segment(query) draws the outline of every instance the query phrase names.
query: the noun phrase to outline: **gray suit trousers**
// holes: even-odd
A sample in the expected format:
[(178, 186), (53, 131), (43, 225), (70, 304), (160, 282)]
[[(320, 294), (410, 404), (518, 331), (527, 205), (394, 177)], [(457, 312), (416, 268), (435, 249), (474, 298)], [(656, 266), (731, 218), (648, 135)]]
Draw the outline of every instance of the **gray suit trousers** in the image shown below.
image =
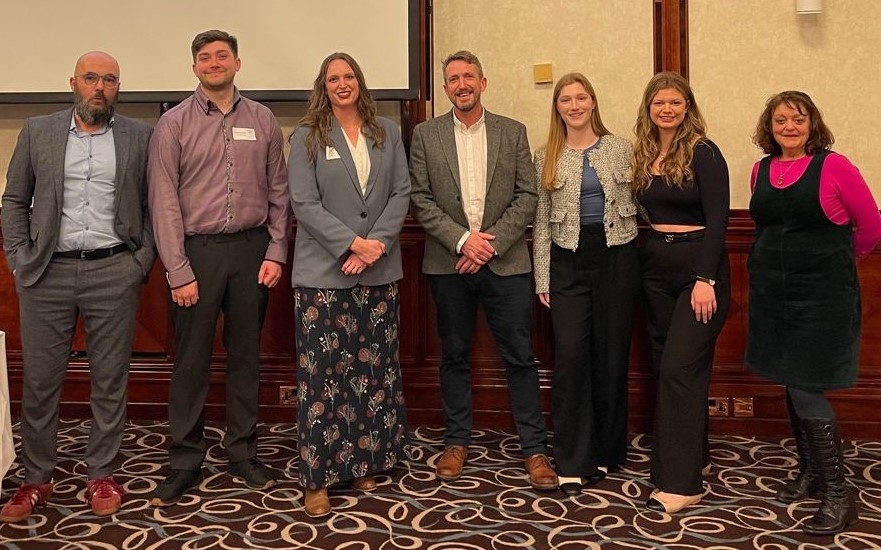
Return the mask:
[(21, 431), (22, 439), (22, 460), (25, 467), (25, 484), (45, 483), (51, 480), (56, 463), (59, 403), (78, 315), (83, 316), (90, 373), (92, 422), (85, 458), (89, 480), (112, 475), (114, 462), (121, 445), (126, 416), (127, 386), (136, 314), (143, 275), (141, 268), (129, 251), (106, 258), (90, 261), (62, 258), (52, 259), (39, 280), (31, 286), (25, 287), (15, 282), (19, 299), (24, 366)]

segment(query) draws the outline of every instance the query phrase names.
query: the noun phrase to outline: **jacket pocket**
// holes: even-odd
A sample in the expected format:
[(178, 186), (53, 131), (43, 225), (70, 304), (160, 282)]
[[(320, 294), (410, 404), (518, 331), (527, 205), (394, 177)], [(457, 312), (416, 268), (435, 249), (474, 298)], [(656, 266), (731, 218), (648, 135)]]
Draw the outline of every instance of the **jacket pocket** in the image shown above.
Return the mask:
[(618, 213), (622, 218), (635, 217), (637, 213), (637, 207), (632, 203), (619, 203), (618, 208)]
[(566, 216), (566, 212), (563, 210), (551, 210), (549, 214), (549, 223), (562, 223)]

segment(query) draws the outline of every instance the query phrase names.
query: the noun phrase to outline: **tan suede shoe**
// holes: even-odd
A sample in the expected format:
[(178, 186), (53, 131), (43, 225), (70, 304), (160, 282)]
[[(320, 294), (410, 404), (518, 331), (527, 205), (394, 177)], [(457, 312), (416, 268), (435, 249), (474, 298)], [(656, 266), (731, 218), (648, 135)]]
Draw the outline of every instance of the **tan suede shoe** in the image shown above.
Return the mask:
[(525, 468), (529, 476), (529, 481), (532, 486), (537, 489), (546, 490), (556, 489), (558, 485), (558, 479), (555, 471), (551, 465), (547, 456), (543, 454), (537, 454), (525, 458)]
[(442, 480), (451, 481), (458, 479), (462, 474), (468, 451), (467, 447), (459, 445), (448, 445), (441, 456), (436, 463), (436, 476)]
[(369, 492), (375, 490), (377, 486), (376, 480), (373, 475), (368, 475), (351, 480), (351, 485), (354, 489), (365, 492)]
[(322, 489), (314, 490), (304, 489), (304, 503), (305, 513), (312, 518), (318, 518), (326, 516), (331, 513), (331, 508), (328, 495), (326, 489)]

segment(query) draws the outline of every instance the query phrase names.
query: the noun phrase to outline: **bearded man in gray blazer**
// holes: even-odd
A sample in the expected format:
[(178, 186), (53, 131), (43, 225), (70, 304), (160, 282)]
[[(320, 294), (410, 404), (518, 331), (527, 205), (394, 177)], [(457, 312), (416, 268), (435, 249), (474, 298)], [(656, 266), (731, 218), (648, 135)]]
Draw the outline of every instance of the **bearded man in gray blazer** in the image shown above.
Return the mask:
[(0, 522), (19, 522), (29, 517), (35, 508), (45, 506), (53, 491), (59, 402), (78, 315), (84, 320), (91, 382), (92, 421), (85, 459), (88, 477), (86, 497), (95, 515), (111, 515), (119, 509), (125, 491), (112, 478), (115, 460), (121, 445), (126, 415), (128, 375), (140, 287), (155, 259), (154, 241), (147, 211), (146, 171), (148, 142), (152, 131), (149, 125), (114, 114), (120, 84), (118, 61), (104, 52), (88, 52), (79, 58), (69, 82), (74, 95), (74, 108), (25, 121), (9, 165), (2, 203), (2, 224), (5, 257), (14, 277), (20, 305), (20, 324), (24, 363), (21, 420), (23, 483), (0, 512)]
[(440, 382), (446, 422), (445, 450), (436, 463), (437, 476), (443, 480), (455, 480), (462, 474), (472, 429), (471, 377), (468, 358), (476, 324), (477, 310), (481, 304), (505, 365), (512, 410), (530, 483), (537, 489), (556, 489), (557, 477), (546, 455), (547, 434), (541, 412), (538, 374), (530, 343), (532, 296), (530, 281), (531, 264), (525, 238), (526, 227), (534, 220), (537, 203), (536, 178), (524, 125), (514, 120), (487, 112), (480, 101), (487, 82), (477, 56), (465, 50), (449, 55), (443, 63), (444, 89), (453, 106), (451, 113), (424, 122), (415, 128), (411, 148), (412, 213), (426, 231), (423, 272), (427, 273), (438, 316), (438, 329), (442, 347)]

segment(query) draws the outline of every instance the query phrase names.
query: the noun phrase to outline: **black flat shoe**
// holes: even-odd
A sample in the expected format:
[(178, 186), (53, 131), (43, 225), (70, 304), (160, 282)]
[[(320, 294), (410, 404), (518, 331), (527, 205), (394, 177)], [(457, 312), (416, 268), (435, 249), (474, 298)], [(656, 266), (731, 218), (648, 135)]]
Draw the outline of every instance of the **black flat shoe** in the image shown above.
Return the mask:
[(598, 469), (595, 473), (590, 475), (586, 480), (586, 485), (592, 485), (597, 483), (605, 479), (607, 475), (604, 471)]
[(576, 496), (580, 494), (582, 490), (583, 486), (581, 483), (573, 482), (567, 482), (569, 483), (564, 483), (559, 486), (562, 492), (568, 496)]

